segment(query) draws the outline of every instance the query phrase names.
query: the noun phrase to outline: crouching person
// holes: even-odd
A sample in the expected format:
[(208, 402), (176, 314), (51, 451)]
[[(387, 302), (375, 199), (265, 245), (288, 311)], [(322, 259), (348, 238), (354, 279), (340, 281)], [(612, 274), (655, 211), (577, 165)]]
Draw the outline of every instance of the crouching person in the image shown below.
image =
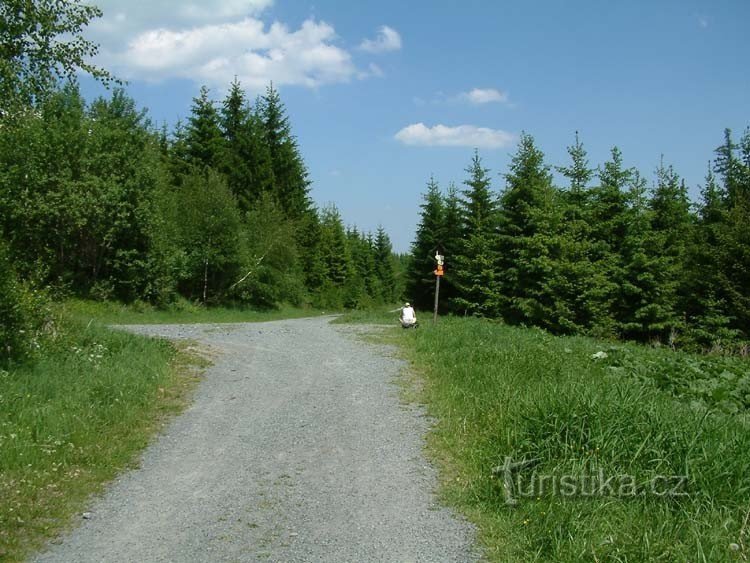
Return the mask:
[(411, 328), (417, 326), (417, 320), (415, 312), (411, 305), (407, 302), (401, 310), (400, 318), (399, 319), (403, 328)]

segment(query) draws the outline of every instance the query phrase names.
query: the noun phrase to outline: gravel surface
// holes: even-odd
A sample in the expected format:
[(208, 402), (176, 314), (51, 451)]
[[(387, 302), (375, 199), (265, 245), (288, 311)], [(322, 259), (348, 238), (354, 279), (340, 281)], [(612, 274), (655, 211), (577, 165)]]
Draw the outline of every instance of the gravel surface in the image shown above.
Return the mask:
[(87, 510), (79, 528), (36, 557), (35, 561), (65, 561), (148, 562), (152, 561), (407, 562), (475, 561), (478, 557), (473, 547), (474, 533), (470, 525), (437, 503), (435, 472), (422, 455), (423, 440), (430, 423), (419, 408), (402, 404), (394, 381), (404, 365), (380, 347), (361, 342), (353, 326), (328, 324), (330, 319), (316, 318), (250, 324), (131, 326), (126, 330), (174, 339), (191, 338), (214, 351), (214, 364), (206, 373), (191, 406), (145, 451), (139, 469), (122, 474)]

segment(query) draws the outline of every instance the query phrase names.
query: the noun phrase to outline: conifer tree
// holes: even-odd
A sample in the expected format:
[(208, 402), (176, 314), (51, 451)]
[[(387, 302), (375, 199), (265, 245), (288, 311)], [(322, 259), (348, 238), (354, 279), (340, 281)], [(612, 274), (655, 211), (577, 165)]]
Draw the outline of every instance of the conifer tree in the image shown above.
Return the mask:
[(726, 212), (723, 225), (719, 226), (720, 238), (719, 266), (718, 266), (720, 291), (719, 300), (724, 300), (728, 309), (733, 317), (732, 327), (742, 332), (746, 338), (750, 333), (750, 293), (747, 288), (750, 287), (750, 246), (747, 242), (750, 238), (750, 130), (746, 130), (738, 145), (731, 139), (731, 131), (726, 129), (724, 143), (716, 149), (715, 171), (721, 175), (726, 202)]
[(221, 116), (221, 126), (225, 143), (220, 168), (227, 178), (228, 185), (237, 198), (241, 211), (247, 212), (263, 193), (271, 193), (273, 185), (273, 173), (269, 146), (265, 143), (257, 117), (251, 110), (239, 83), (236, 79), (230, 86), (230, 90), (222, 105)]
[[(625, 234), (619, 253), (619, 266), (617, 273), (618, 290), (614, 307), (620, 334), (624, 338), (645, 341), (673, 342), (674, 330), (680, 323), (676, 305), (675, 259), (661, 247), (668, 238), (666, 232), (654, 230), (655, 211), (652, 207), (653, 202), (645, 199), (646, 180), (634, 169), (631, 173), (631, 184), (628, 194), (629, 206), (626, 213)], [(671, 185), (660, 188), (666, 193), (679, 194), (679, 178), (663, 172), (657, 175), (657, 182), (667, 182)]]
[(557, 168), (570, 183), (557, 199), (562, 218), (557, 239), (559, 246), (559, 258), (546, 282), (547, 290), (556, 296), (550, 327), (557, 331), (569, 333), (586, 332), (601, 335), (611, 334), (613, 327), (610, 311), (610, 303), (614, 285), (606, 276), (605, 267), (595, 249), (596, 242), (592, 240), (590, 183), (595, 171), (590, 167), (585, 149), (576, 132), (574, 145), (567, 148), (572, 164)]
[(166, 167), (171, 177), (170, 180), (173, 185), (180, 186), (182, 182), (183, 177), (189, 174), (191, 166), (188, 154), (187, 135), (187, 129), (184, 123), (178, 119), (170, 138), (168, 138), (167, 147), (165, 158)]
[(655, 189), (649, 203), (651, 235), (652, 244), (646, 250), (658, 263), (660, 269), (658, 273), (659, 291), (647, 296), (651, 306), (651, 316), (649, 330), (651, 337), (660, 330), (662, 338), (668, 338), (682, 322), (686, 300), (691, 297), (685, 294), (684, 276), (687, 244), (692, 228), (692, 219), (690, 213), (690, 206), (685, 185), (679, 178), (671, 166), (665, 167), (662, 162), (657, 169), (657, 180)]
[(309, 292), (316, 292), (324, 282), (324, 269), (320, 246), (322, 232), (318, 210), (312, 206), (304, 214), (300, 220), (295, 223), (296, 230), (295, 239), (300, 255), (304, 258), (301, 262), (303, 281), (305, 286)]
[(732, 319), (723, 289), (725, 285), (721, 274), (722, 256), (725, 251), (722, 244), (722, 233), (726, 220), (726, 200), (712, 170), (712, 164), (709, 160), (707, 173), (701, 191), (701, 199), (698, 205), (696, 224), (692, 232), (686, 254), (684, 273), (685, 300), (683, 305), (689, 326), (689, 337), (699, 348), (708, 349), (714, 346), (723, 346), (737, 338), (737, 332), (729, 327)]
[(422, 210), (415, 237), (411, 247), (411, 257), (407, 271), (406, 296), (417, 309), (428, 309), (432, 307), (435, 281), (433, 272), (435, 268), (434, 253), (443, 246), (442, 235), (442, 228), (444, 224), (444, 202), (438, 185), (433, 176), (429, 179), (426, 191), (423, 195), (423, 202), (420, 206)]
[(590, 196), (587, 186), (594, 176), (595, 170), (589, 167), (587, 152), (580, 140), (577, 130), (575, 136), (575, 144), (566, 148), (572, 162), (569, 167), (561, 166), (556, 168), (570, 182), (566, 192), (567, 207), (564, 213), (566, 221), (580, 221), (576, 228), (584, 228), (584, 225), (588, 225), (587, 214), (589, 210)]
[(324, 281), (319, 292), (320, 305), (327, 307), (341, 307), (345, 305), (347, 298), (351, 299), (353, 295), (351, 291), (347, 296), (346, 285), (352, 278), (351, 265), (351, 258), (344, 228), (340, 213), (334, 205), (330, 205), (322, 209), (320, 223), (321, 227), (320, 246), (321, 259), (324, 273)]
[[(601, 299), (611, 311), (611, 315), (618, 323), (625, 316), (630, 315), (624, 311), (633, 305), (626, 281), (628, 274), (624, 271), (625, 263), (629, 258), (623, 258), (627, 238), (632, 259), (638, 256), (641, 248), (639, 236), (648, 230), (648, 220), (645, 216), (645, 182), (633, 169), (624, 167), (621, 150), (617, 147), (612, 147), (610, 160), (598, 169), (599, 184), (590, 190), (590, 212), (589, 216), (591, 247), (591, 259), (597, 266), (597, 272), (611, 283), (602, 286), (605, 291), (601, 294)], [(628, 223), (636, 218), (633, 224)], [(629, 208), (629, 201), (633, 206)]]
[(267, 89), (265, 95), (260, 98), (257, 111), (263, 129), (265, 142), (269, 150), (273, 174), (275, 195), (288, 216), (293, 219), (300, 219), (310, 207), (308, 173), (298, 148), (296, 140), (292, 134), (286, 111), (278, 92), (271, 83)]
[(627, 228), (627, 189), (633, 178), (633, 170), (623, 167), (622, 154), (619, 148), (613, 147), (611, 151), (611, 159), (605, 163), (598, 173), (600, 184), (592, 190), (592, 214), (591, 218), (594, 238), (603, 243), (608, 251), (615, 255), (619, 253), (625, 239)]
[(448, 187), (444, 200), (444, 208), (442, 224), (439, 238), (445, 261), (444, 269), (445, 273), (440, 286), (440, 304), (441, 310), (445, 309), (454, 312), (454, 300), (457, 295), (457, 291), (454, 280), (454, 268), (456, 257), (460, 254), (463, 234), (463, 214), (458, 189), (452, 181)]
[(350, 280), (347, 284), (348, 300), (355, 303), (359, 307), (365, 307), (380, 300), (381, 288), (380, 280), (376, 276), (377, 271), (372, 240), (370, 236), (359, 232), (356, 227), (350, 227), (346, 233), (348, 250), (351, 259)]
[(193, 103), (185, 134), (186, 154), (189, 164), (197, 168), (212, 167), (218, 167), (223, 146), (223, 141), (218, 112), (209, 97), (209, 89), (203, 85), (200, 90), (199, 96), (193, 99)]
[(510, 164), (510, 171), (506, 176), (506, 188), (501, 197), (499, 259), (502, 283), (501, 314), (508, 322), (532, 324), (545, 326), (552, 317), (552, 311), (556, 308), (553, 297), (544, 282), (552, 271), (559, 254), (559, 244), (553, 238), (558, 220), (555, 215), (555, 197), (550, 170), (544, 162), (544, 153), (536, 146), (533, 137), (524, 133), (521, 137), (517, 151)]
[(463, 183), (468, 187), (462, 193), (461, 205), (463, 213), (463, 233), (461, 246), (454, 261), (455, 267), (453, 278), (457, 292), (452, 301), (452, 307), (466, 314), (490, 317), (498, 315), (499, 289), (497, 271), (497, 229), (498, 219), (496, 197), (492, 194), (488, 168), (484, 168), (479, 154), (476, 150), (470, 164), (466, 171), (470, 177)]
[(742, 163), (737, 154), (739, 146), (733, 141), (731, 130), (727, 128), (724, 132), (724, 142), (715, 151), (714, 171), (722, 178), (724, 194), (728, 208), (733, 208), (741, 198), (742, 186)]
[(379, 281), (380, 289), (380, 294), (377, 298), (386, 303), (390, 303), (394, 301), (396, 297), (395, 292), (396, 288), (396, 284), (393, 261), (393, 251), (391, 242), (389, 237), (381, 225), (377, 228), (374, 244), (373, 252), (375, 263), (375, 272)]

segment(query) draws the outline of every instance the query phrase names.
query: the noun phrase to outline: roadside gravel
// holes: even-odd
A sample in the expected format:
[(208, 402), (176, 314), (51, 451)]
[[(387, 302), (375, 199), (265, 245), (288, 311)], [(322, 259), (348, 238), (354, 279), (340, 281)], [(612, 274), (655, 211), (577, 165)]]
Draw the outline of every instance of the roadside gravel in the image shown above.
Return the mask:
[(477, 560), (472, 526), (438, 504), (433, 493), (436, 483), (435, 472), (422, 455), (423, 441), (429, 423), (419, 408), (402, 404), (394, 381), (404, 365), (378, 347), (362, 343), (352, 326), (328, 324), (330, 319), (314, 318), (249, 324), (130, 326), (124, 329), (159, 337), (195, 340), (213, 351), (214, 363), (199, 386), (194, 403), (145, 451), (139, 468), (119, 477), (102, 497), (94, 501), (80, 527), (36, 557), (35, 561), (137, 561), (432, 562)]

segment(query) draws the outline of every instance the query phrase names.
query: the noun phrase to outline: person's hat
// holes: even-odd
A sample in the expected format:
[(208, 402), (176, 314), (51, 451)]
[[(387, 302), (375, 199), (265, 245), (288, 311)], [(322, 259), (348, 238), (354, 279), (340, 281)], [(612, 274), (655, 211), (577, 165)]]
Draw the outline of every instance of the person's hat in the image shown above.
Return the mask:
[(411, 306), (410, 305), (409, 302), (406, 302), (404, 306), (407, 307)]

